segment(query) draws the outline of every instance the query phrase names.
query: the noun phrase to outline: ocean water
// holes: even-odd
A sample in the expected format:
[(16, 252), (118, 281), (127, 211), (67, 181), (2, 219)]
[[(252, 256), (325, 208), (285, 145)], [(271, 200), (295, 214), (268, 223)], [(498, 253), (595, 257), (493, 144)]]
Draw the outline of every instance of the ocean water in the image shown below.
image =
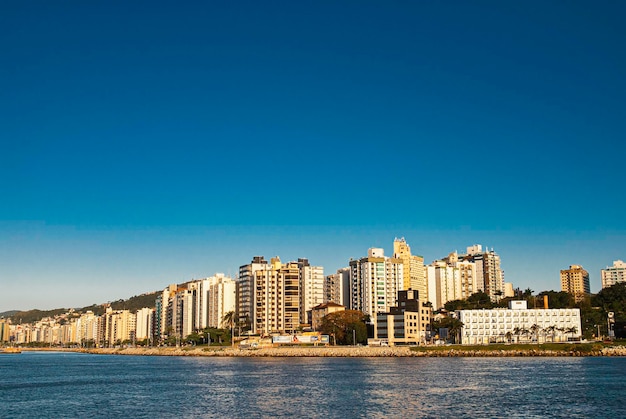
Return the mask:
[(560, 417), (567, 418), (608, 418), (625, 417), (626, 358), (209, 358), (121, 356), (66, 353), (23, 352), (19, 355), (0, 355), (0, 418), (114, 418), (121, 417), (144, 418), (182, 417), (233, 418), (295, 417), (311, 418), (496, 418), (507, 417), (530, 418)]

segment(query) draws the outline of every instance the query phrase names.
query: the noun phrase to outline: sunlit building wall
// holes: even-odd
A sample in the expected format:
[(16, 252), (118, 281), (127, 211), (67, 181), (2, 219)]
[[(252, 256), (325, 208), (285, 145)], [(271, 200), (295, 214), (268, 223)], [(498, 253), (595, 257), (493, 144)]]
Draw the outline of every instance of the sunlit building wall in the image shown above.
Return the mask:
[(609, 267), (608, 266), (604, 269), (601, 270), (601, 277), (602, 289), (607, 288), (612, 286), (618, 283), (626, 282), (626, 263), (621, 260), (613, 261), (613, 266)]
[(402, 290), (408, 290), (410, 289), (419, 291), (418, 292), (419, 299), (424, 302), (428, 301), (428, 289), (424, 264), (424, 257), (417, 255), (412, 255), (410, 247), (404, 238), (396, 238), (394, 241), (394, 252), (393, 257), (402, 261), (403, 265), (403, 283)]
[(580, 301), (584, 299), (584, 297), (590, 294), (590, 284), (588, 272), (580, 265), (570, 265), (569, 269), (564, 270), (560, 270), (561, 290), (567, 292), (573, 295), (576, 301)]
[(370, 316), (376, 330), (377, 313), (386, 312), (395, 305), (398, 291), (402, 290), (404, 286), (404, 278), (403, 263), (400, 259), (385, 257), (383, 248), (369, 248), (367, 257), (350, 261), (351, 309), (359, 310)]

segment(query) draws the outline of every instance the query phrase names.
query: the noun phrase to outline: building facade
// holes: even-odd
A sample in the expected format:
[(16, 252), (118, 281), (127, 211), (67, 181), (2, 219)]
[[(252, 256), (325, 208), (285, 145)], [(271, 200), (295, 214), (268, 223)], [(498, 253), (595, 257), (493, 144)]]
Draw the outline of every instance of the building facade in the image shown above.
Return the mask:
[(489, 295), (492, 301), (497, 302), (503, 297), (505, 289), (504, 280), (504, 272), (501, 268), (500, 256), (492, 249), (482, 249), (482, 245), (476, 245), (467, 247), (467, 253), (459, 257), (460, 259), (474, 263), (476, 267), (475, 292), (482, 291)]
[(349, 266), (344, 268), (338, 269), (336, 273), (326, 276), (324, 288), (324, 302), (333, 302), (348, 308), (350, 308), (351, 299), (350, 276), (350, 270)]
[(391, 307), (389, 312), (377, 314), (377, 326), (375, 335), (375, 339), (385, 340), (389, 346), (408, 344), (425, 344), (430, 337), (430, 327), (432, 312), (432, 308), (419, 300), (417, 291), (411, 290), (398, 291), (398, 301), (397, 306)]
[(417, 290), (419, 295), (420, 300), (424, 302), (428, 301), (428, 289), (424, 264), (424, 260), (423, 256), (416, 255), (412, 255), (410, 247), (404, 238), (396, 238), (394, 241), (394, 252), (393, 257), (402, 261), (403, 265), (403, 290)]
[(569, 293), (573, 295), (576, 301), (580, 301), (590, 294), (590, 284), (588, 272), (580, 265), (570, 265), (569, 269), (563, 270), (560, 271), (561, 290)]
[(462, 310), (456, 311), (457, 318), (463, 323), (460, 333), (460, 340), (462, 344), (481, 344), (515, 342), (525, 343), (538, 342), (564, 342), (574, 338), (579, 338), (581, 334), (581, 322), (580, 309), (527, 309), (526, 301), (510, 301), (509, 309), (473, 310)]
[(358, 310), (370, 316), (376, 331), (377, 314), (389, 311), (390, 307), (395, 306), (398, 291), (403, 290), (404, 282), (403, 262), (399, 259), (384, 257), (384, 250), (380, 248), (369, 248), (367, 257), (350, 261), (351, 309)]
[(607, 288), (612, 286), (618, 283), (626, 282), (626, 263), (621, 260), (613, 261), (613, 267), (607, 267), (601, 270), (601, 277), (602, 289)]

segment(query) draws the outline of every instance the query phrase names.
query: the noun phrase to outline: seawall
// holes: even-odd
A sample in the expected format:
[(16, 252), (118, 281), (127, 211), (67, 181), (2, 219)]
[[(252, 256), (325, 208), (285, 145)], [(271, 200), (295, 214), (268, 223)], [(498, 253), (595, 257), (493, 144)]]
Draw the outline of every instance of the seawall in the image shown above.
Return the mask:
[(487, 349), (463, 349), (463, 347), (447, 348), (440, 348), (413, 350), (408, 347), (331, 347), (279, 347), (248, 350), (226, 347), (199, 348), (195, 347), (187, 348), (162, 347), (156, 348), (111, 348), (75, 349), (71, 351), (98, 354), (157, 356), (206, 356), (229, 357), (565, 357), (598, 356), (626, 356), (626, 347), (622, 346), (606, 347), (593, 350), (543, 350), (530, 347), (526, 349), (499, 350)]

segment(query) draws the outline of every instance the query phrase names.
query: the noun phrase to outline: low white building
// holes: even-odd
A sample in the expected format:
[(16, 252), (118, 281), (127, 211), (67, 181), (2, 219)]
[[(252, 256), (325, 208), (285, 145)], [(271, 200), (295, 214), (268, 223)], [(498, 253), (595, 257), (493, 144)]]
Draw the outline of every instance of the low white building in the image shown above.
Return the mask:
[(514, 342), (524, 343), (565, 342), (572, 338), (579, 338), (581, 334), (581, 320), (579, 308), (565, 309), (527, 309), (526, 301), (511, 301), (508, 309), (460, 310), (456, 311), (458, 318), (463, 324), (460, 335), (462, 344), (480, 344)]

